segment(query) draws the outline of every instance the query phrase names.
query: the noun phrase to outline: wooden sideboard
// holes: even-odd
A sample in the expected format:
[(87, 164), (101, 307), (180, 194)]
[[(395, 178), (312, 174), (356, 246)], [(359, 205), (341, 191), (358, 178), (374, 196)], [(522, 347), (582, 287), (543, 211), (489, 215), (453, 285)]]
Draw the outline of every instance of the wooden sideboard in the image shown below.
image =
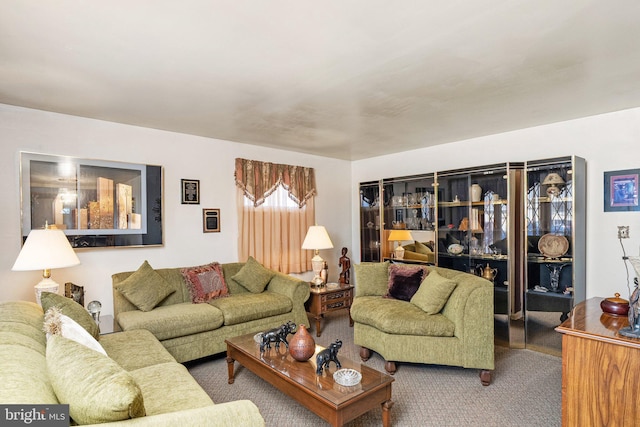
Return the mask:
[(629, 338), (619, 335), (618, 330), (628, 325), (627, 316), (612, 316), (602, 312), (600, 306), (601, 298), (591, 298), (575, 306), (568, 319), (555, 329), (562, 334), (562, 426), (640, 426), (640, 339)]

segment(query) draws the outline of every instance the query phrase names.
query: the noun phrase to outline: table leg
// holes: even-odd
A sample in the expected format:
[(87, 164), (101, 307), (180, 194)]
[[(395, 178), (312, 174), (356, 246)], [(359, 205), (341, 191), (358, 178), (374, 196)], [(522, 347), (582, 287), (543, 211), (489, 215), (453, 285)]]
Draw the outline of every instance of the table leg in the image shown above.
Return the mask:
[(390, 400), (387, 401), (382, 403), (382, 415), (383, 427), (390, 427), (391, 425), (391, 416), (390, 411), (394, 403)]
[(316, 329), (316, 336), (319, 337), (321, 336), (321, 321), (322, 317), (323, 316), (319, 315), (315, 317)]
[(234, 360), (229, 354), (226, 358), (228, 369), (228, 384), (233, 384), (234, 382)]

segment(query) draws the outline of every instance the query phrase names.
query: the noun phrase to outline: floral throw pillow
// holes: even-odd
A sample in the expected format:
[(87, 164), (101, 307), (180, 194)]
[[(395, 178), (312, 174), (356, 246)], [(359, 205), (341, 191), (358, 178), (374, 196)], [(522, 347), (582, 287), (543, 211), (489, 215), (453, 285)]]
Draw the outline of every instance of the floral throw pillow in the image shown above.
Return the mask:
[(204, 303), (217, 298), (228, 296), (228, 288), (224, 279), (222, 268), (219, 263), (215, 262), (210, 264), (180, 269), (184, 278), (193, 303)]

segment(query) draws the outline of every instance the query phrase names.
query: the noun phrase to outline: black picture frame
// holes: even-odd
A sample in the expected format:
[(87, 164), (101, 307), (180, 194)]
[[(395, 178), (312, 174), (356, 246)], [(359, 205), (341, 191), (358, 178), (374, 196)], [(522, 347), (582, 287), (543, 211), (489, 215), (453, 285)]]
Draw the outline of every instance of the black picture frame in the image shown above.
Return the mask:
[(640, 211), (640, 206), (638, 198), (638, 194), (640, 185), (640, 169), (629, 169), (623, 170), (604, 172), (604, 212), (611, 212)]
[(204, 208), (203, 211), (203, 232), (206, 233), (216, 232), (220, 232), (220, 209), (216, 209)]
[(181, 204), (200, 204), (200, 181), (195, 179), (181, 179)]

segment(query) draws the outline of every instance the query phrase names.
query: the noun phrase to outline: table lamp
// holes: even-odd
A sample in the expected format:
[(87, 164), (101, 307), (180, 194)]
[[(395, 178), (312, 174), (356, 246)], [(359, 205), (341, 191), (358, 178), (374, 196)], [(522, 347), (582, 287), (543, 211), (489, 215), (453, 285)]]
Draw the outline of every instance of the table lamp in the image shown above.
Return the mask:
[(315, 275), (312, 282), (315, 286), (319, 287), (323, 285), (323, 281), (320, 275), (324, 265), (324, 261), (319, 254), (319, 250), (333, 248), (333, 245), (327, 232), (324, 226), (315, 225), (310, 227), (302, 244), (302, 249), (310, 249), (315, 251), (314, 257), (312, 259), (312, 268)]
[(397, 245), (394, 250), (395, 258), (398, 259), (403, 259), (405, 250), (399, 242), (405, 241), (409, 241), (413, 240), (411, 233), (405, 229), (394, 229), (389, 233), (388, 241), (396, 242)]
[(50, 229), (46, 224), (45, 229), (39, 230), (32, 230), (29, 234), (12, 268), (13, 271), (22, 271), (43, 270), (43, 279), (35, 287), (36, 302), (40, 304), (40, 297), (42, 292), (47, 292), (58, 293), (59, 285), (51, 277), (51, 269), (69, 267), (81, 264), (63, 231), (56, 229)]

